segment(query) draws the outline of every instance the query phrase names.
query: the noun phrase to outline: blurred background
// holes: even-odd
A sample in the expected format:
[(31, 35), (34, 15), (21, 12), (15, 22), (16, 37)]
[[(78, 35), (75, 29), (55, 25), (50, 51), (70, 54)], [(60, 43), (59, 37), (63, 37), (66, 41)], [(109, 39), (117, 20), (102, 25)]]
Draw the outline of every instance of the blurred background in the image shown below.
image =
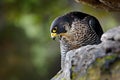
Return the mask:
[(60, 69), (60, 57), (59, 42), (57, 41), (53, 41), (50, 37), (49, 29), (52, 21), (58, 16), (62, 15), (71, 11), (79, 11), (87, 13), (97, 17), (101, 24), (105, 32), (108, 29), (119, 25), (118, 22), (120, 19), (118, 15), (118, 13), (109, 12), (99, 9), (95, 9), (91, 7), (76, 3), (74, 0), (23, 0), (0, 0), (0, 80), (48, 80), (54, 76)]

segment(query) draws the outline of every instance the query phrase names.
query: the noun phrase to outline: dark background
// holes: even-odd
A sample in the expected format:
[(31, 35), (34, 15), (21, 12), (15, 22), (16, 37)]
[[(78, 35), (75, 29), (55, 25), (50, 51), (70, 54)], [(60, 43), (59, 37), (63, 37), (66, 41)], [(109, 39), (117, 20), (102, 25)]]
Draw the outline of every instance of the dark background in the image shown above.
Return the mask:
[(54, 41), (50, 38), (50, 34), (49, 30), (51, 23), (56, 17), (64, 14), (71, 11), (79, 11), (87, 13), (97, 17), (101, 24), (104, 30), (105, 31), (110, 28), (114, 27), (118, 25), (118, 20), (119, 18), (115, 15), (118, 13), (109, 12), (99, 9), (95, 9), (88, 6), (81, 5), (77, 3), (73, 0), (0, 0), (0, 80), (48, 80), (51, 78), (59, 71), (60, 67), (60, 54), (59, 45), (58, 41)]

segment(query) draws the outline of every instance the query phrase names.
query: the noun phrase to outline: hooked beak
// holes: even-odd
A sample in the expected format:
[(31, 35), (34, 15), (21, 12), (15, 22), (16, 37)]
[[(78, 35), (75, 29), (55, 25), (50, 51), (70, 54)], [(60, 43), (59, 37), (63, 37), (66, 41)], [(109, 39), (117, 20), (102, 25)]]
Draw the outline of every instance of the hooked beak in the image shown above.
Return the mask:
[(51, 33), (51, 37), (54, 41), (57, 36), (57, 33)]

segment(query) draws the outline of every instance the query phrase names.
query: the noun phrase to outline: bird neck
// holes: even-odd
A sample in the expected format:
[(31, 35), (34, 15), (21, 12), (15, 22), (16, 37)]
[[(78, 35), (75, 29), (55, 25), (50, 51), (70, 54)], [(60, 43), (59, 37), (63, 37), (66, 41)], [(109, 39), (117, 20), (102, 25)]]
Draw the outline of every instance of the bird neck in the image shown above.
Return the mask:
[(69, 48), (61, 41), (60, 40), (60, 44), (61, 56), (61, 69), (65, 68), (64, 67), (64, 64), (66, 56), (66, 54), (69, 50)]
[(66, 54), (69, 50), (68, 46), (64, 44), (61, 42), (60, 41), (60, 46), (61, 54)]

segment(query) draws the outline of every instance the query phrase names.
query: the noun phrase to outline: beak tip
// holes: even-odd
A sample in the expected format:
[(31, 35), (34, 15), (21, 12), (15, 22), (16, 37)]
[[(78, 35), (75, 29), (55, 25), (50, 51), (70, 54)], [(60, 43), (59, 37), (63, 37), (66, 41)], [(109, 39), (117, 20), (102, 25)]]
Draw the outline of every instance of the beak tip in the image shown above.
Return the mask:
[(55, 37), (50, 37), (54, 40), (57, 38)]
[(51, 38), (54, 40), (55, 40), (55, 37)]

